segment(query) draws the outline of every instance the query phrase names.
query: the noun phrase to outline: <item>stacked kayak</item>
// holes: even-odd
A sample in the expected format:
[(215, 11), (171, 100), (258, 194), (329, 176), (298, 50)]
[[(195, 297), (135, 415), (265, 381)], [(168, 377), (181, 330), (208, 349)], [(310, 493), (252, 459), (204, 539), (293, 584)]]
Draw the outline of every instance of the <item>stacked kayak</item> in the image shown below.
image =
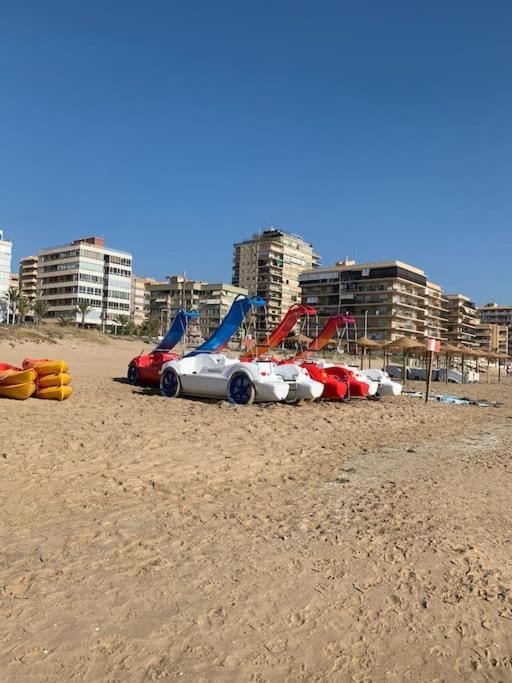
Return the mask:
[(32, 396), (36, 391), (36, 383), (37, 375), (34, 369), (30, 368), (18, 368), (14, 366), (0, 363), (0, 397), (10, 398), (20, 400), (24, 400)]
[(25, 359), (23, 362), (23, 368), (35, 372), (36, 376), (36, 385), (35, 394), (38, 398), (63, 401), (68, 398), (72, 393), (73, 389), (70, 385), (72, 379), (70, 374), (68, 374), (68, 366), (66, 362), (62, 360), (38, 359)]

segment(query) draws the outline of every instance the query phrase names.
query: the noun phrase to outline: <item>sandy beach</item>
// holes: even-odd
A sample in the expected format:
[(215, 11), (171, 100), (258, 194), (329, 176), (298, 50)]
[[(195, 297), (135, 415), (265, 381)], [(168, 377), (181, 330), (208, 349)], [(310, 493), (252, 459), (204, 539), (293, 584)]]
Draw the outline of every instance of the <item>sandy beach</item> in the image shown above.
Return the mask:
[(58, 344), (0, 343), (0, 361), (19, 363), (26, 356), (66, 358), (70, 365), (75, 392), (67, 402), (1, 400), (0, 479), (0, 681), (151, 681), (155, 680), (226, 681), (512, 681), (512, 381), (448, 388), (451, 393), (503, 401), (502, 408), (484, 408), (424, 403), (412, 398), (291, 406), (271, 404), (244, 408), (221, 402), (161, 398), (155, 390), (129, 387), (124, 381), (127, 364), (144, 344), (118, 340), (105, 345), (66, 340)]

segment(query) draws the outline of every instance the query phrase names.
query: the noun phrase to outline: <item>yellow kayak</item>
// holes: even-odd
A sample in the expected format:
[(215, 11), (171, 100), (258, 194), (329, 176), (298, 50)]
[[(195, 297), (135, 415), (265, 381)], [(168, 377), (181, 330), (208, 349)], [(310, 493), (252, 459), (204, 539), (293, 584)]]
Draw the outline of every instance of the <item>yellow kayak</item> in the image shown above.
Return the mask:
[(42, 376), (52, 374), (66, 373), (68, 370), (68, 364), (62, 360), (40, 359), (25, 359), (23, 362), (23, 369), (33, 368), (36, 372), (38, 376)]
[(36, 392), (36, 386), (34, 382), (29, 382), (24, 384), (18, 384), (7, 386), (0, 386), (0, 397), (2, 397), (20, 400), (24, 400), (29, 398)]
[(41, 389), (51, 387), (57, 387), (66, 386), (70, 384), (72, 379), (71, 375), (64, 373), (60, 373), (56, 374), (52, 374), (44, 375), (39, 378), (37, 382), (38, 388)]
[(8, 370), (0, 373), (0, 387), (25, 384), (35, 382), (37, 375), (35, 370), (31, 369), (25, 370)]
[(67, 386), (53, 386), (45, 388), (41, 388), (36, 391), (36, 396), (41, 399), (46, 399), (62, 401), (68, 398), (72, 393), (74, 389), (70, 386), (66, 385)]

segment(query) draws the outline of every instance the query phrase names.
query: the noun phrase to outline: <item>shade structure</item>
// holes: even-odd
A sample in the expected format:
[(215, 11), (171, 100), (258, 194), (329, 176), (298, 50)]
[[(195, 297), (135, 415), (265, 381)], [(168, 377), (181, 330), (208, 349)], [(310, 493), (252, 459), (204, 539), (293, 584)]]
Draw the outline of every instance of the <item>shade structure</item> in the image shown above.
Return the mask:
[(407, 351), (418, 346), (421, 343), (418, 341), (405, 336), (396, 340), (390, 341), (383, 344), (382, 348), (388, 351), (395, 352), (402, 352)]
[(312, 341), (308, 336), (301, 334), (298, 334), (287, 337), (285, 340), (285, 343), (293, 343), (291, 344), (298, 343), (308, 343)]
[(371, 351), (374, 350), (379, 349), (383, 346), (380, 343), (367, 337), (363, 336), (357, 339), (357, 345), (360, 349), (361, 353), (361, 369), (363, 369), (364, 357), (365, 349), (368, 355), (368, 367), (371, 368)]
[(381, 348), (382, 345), (378, 342), (367, 337), (363, 336), (357, 339), (357, 345), (364, 348), (374, 349)]
[(407, 378), (407, 356), (421, 343), (418, 341), (404, 336), (400, 338), (386, 343), (382, 347), (385, 351), (387, 355), (388, 352), (395, 353), (402, 353), (402, 380), (405, 385)]

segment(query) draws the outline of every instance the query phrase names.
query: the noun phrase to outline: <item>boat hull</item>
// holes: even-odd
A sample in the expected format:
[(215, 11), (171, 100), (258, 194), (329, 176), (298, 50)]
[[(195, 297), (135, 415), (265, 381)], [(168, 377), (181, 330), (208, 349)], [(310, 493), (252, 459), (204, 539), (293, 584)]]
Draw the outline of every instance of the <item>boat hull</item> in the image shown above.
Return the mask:
[(29, 382), (24, 384), (17, 384), (9, 386), (0, 386), (0, 397), (8, 398), (18, 400), (25, 400), (31, 397), (35, 393), (36, 389), (36, 384), (32, 382)]

